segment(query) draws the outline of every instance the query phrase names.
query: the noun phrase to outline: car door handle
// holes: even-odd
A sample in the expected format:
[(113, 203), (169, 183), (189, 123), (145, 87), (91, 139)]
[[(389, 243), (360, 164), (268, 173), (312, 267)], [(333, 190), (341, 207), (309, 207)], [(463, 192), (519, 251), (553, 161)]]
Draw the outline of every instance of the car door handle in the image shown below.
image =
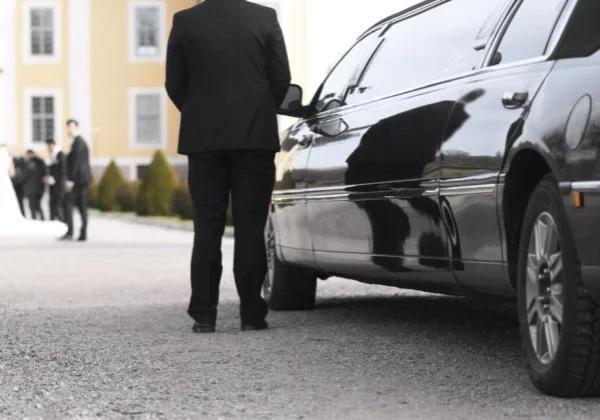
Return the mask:
[(313, 140), (314, 140), (314, 136), (310, 135), (305, 135), (301, 137), (298, 142), (298, 145), (302, 147), (306, 147), (312, 144)]
[(523, 92), (509, 92), (504, 94), (502, 98), (502, 102), (504, 107), (508, 109), (516, 109), (521, 107), (527, 102), (528, 98), (528, 92), (527, 91)]

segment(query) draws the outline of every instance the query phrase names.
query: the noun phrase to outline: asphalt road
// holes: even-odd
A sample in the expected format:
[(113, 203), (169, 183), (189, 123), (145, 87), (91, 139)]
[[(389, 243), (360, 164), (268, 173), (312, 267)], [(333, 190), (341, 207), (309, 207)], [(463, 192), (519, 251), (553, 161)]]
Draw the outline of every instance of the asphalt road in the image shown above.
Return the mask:
[(49, 239), (2, 241), (0, 245), (0, 418), (136, 418), (358, 419), (596, 419), (600, 414), (600, 400), (564, 400), (545, 397), (532, 388), (522, 364), (514, 304), (430, 295), (372, 286), (336, 279), (321, 283), (316, 311), (273, 313), (268, 317), (273, 328), (266, 332), (240, 333), (237, 312), (237, 299), (231, 274), (232, 240), (224, 242), (225, 273), (217, 335), (194, 335), (185, 311), (188, 295), (188, 265), (192, 237), (188, 233), (95, 218), (91, 223), (90, 242), (61, 244)]

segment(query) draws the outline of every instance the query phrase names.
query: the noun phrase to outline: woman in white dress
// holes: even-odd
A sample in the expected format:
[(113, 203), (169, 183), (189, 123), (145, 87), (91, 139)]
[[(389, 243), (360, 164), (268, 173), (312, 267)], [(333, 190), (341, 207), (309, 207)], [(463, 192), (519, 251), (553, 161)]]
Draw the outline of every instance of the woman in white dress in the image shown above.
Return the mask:
[(28, 220), (23, 217), (20, 211), (17, 198), (12, 184), (11, 177), (14, 173), (14, 167), (12, 158), (6, 145), (0, 144), (0, 237), (44, 236), (50, 236), (59, 237), (67, 232), (67, 226), (60, 222), (52, 221), (48, 222)]

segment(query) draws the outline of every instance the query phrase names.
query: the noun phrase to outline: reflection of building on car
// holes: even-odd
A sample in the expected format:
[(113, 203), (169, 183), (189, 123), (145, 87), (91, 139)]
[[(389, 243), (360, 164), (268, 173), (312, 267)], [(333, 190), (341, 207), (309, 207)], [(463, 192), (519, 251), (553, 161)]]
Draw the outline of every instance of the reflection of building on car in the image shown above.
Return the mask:
[(594, 0), (465, 0), (431, 1), (399, 13), (369, 28), (329, 74), (308, 106), (298, 106), (303, 92), (294, 85), (280, 113), (301, 118), (284, 136), (278, 166), (278, 182), (267, 232), (270, 271), (265, 283), (265, 294), (273, 309), (308, 309), (315, 304), (316, 279), (337, 276), (367, 282), (458, 295), (488, 295), (517, 298), (523, 348), (533, 384), (545, 392), (556, 396), (599, 395), (600, 389), (600, 281), (600, 175), (598, 158), (600, 109), (592, 99), (600, 97), (600, 28), (593, 17), (600, 15), (600, 3)]

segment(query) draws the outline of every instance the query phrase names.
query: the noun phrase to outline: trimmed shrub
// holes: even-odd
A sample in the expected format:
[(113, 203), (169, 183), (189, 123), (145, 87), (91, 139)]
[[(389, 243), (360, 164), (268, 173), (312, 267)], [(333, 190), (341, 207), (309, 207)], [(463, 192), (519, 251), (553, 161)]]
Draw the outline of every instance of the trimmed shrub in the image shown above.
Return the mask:
[(119, 204), (117, 200), (117, 193), (122, 186), (127, 184), (115, 162), (111, 161), (109, 165), (106, 169), (99, 185), (98, 192), (98, 200), (97, 198), (98, 208), (102, 211), (119, 211)]
[(164, 154), (162, 151), (157, 151), (151, 163), (145, 172), (140, 184), (136, 200), (136, 214), (143, 216), (169, 216), (173, 214), (171, 203), (174, 190), (179, 185), (179, 181), (173, 169), (168, 163)]
[(98, 183), (94, 182), (90, 184), (89, 191), (89, 207), (95, 209), (99, 208), (98, 207), (98, 193), (99, 187)]
[[(193, 220), (193, 205), (189, 191), (189, 187), (187, 182), (183, 182), (175, 189), (172, 200), (172, 207), (174, 214), (185, 220)], [(227, 226), (232, 226), (233, 224), (231, 197), (229, 200), (229, 205), (227, 211)]]
[(134, 212), (136, 207), (136, 200), (137, 194), (139, 187), (139, 181), (132, 181), (134, 182), (129, 182), (121, 186), (117, 193), (117, 201), (119, 205), (121, 211), (126, 212)]
[(187, 182), (182, 182), (175, 190), (172, 197), (172, 207), (174, 214), (178, 216), (184, 220), (193, 220), (193, 207), (191, 198)]

